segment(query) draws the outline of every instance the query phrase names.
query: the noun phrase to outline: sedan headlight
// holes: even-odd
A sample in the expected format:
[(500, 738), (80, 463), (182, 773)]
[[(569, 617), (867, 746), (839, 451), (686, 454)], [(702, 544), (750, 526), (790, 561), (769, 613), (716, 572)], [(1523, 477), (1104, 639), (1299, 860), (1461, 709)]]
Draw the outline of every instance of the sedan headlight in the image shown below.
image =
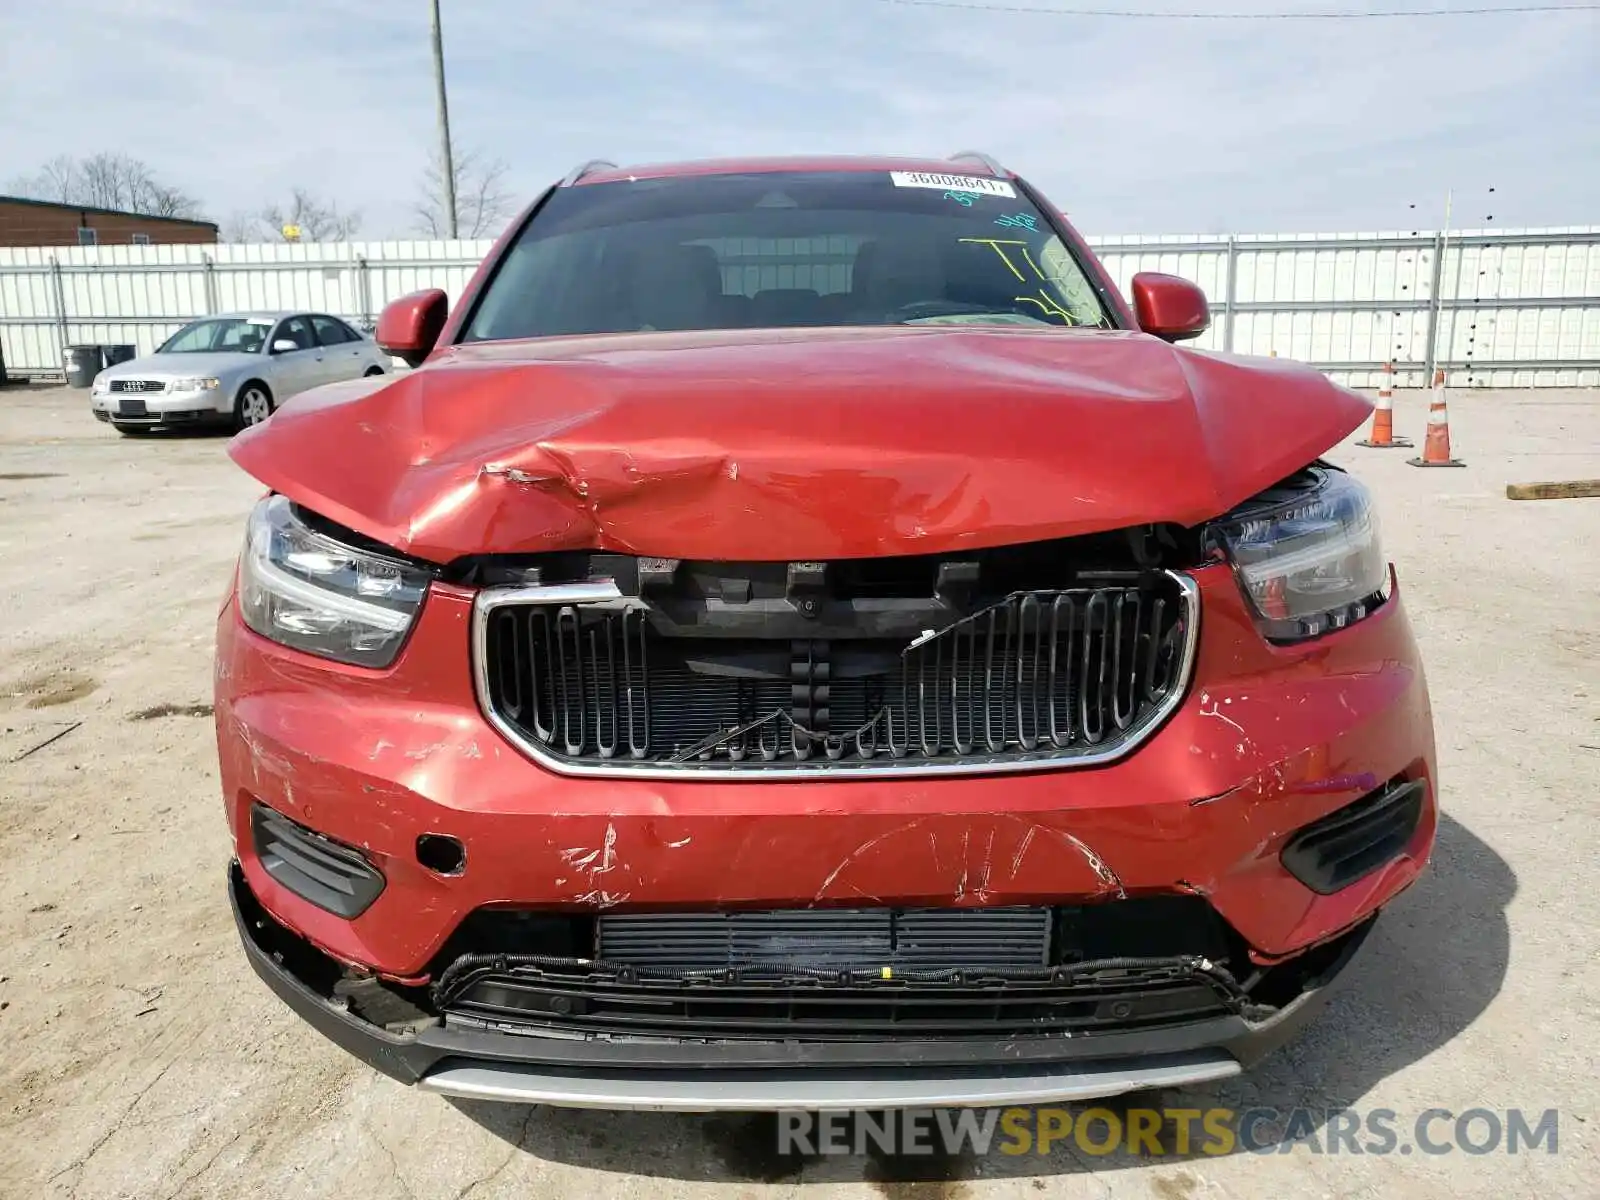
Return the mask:
[(188, 377), (175, 379), (171, 382), (170, 389), (173, 393), (191, 393), (217, 389), (220, 385), (219, 379), (212, 377)]
[(1232, 563), (1264, 637), (1279, 643), (1312, 638), (1359, 620), (1382, 602), (1388, 581), (1387, 567), (1379, 542), (1378, 520), (1366, 488), (1344, 472), (1319, 464), (1247, 503), (1211, 527), (1212, 534)]
[(101, 396), (109, 394), (110, 390), (110, 380), (101, 375), (97, 375), (92, 383), (91, 395), (96, 396)]
[(431, 574), (411, 563), (342, 542), (307, 525), (287, 498), (276, 494), (259, 503), (250, 517), (240, 568), (240, 606), (245, 623), (258, 634), (298, 650), (354, 665), (383, 668), (395, 659), (421, 607)]

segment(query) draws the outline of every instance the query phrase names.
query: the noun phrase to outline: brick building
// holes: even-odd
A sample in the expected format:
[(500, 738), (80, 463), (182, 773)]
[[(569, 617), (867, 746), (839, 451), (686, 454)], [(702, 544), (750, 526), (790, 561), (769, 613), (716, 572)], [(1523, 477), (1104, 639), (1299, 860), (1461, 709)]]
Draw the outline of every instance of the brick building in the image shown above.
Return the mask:
[(55, 246), (182, 243), (187, 244), (210, 244), (218, 241), (218, 226), (211, 222), (136, 214), (76, 205), (0, 195), (0, 246)]

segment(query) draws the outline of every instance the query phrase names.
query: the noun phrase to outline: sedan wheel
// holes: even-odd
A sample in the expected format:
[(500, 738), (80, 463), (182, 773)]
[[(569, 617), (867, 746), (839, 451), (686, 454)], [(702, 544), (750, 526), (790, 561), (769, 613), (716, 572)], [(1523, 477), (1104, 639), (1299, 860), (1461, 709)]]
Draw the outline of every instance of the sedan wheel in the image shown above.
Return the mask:
[(237, 424), (243, 428), (263, 423), (272, 413), (273, 409), (271, 397), (261, 385), (250, 385), (241, 392), (236, 403)]

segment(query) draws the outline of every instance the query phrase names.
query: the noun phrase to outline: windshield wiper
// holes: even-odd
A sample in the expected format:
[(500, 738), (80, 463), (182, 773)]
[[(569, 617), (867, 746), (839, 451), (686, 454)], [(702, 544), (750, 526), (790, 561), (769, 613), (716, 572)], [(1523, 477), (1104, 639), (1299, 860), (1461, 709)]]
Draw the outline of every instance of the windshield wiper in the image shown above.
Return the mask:
[(909, 325), (958, 325), (987, 323), (1051, 328), (1069, 326), (1071, 322), (1053, 322), (1012, 310), (976, 310), (967, 312), (953, 313), (903, 319), (899, 323)]

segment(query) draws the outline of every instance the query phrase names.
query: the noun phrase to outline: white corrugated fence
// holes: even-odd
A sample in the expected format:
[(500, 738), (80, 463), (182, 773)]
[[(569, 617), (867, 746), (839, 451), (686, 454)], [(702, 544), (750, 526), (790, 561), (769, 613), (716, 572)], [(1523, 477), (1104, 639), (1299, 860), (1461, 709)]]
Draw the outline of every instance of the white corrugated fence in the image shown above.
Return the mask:
[[(1198, 346), (1303, 360), (1354, 386), (1375, 386), (1383, 362), (1394, 362), (1396, 386), (1424, 386), (1436, 365), (1448, 369), (1452, 386), (1600, 386), (1600, 226), (1407, 234), (1142, 235), (1089, 238), (1122, 290), (1141, 269), (1184, 275), (1204, 287), (1213, 307), (1213, 325)], [(208, 313), (246, 309), (303, 309), (333, 313), (369, 328), (386, 302), (409, 291), (438, 286), (457, 299), (490, 241), (389, 241), (318, 244), (0, 248), (0, 352), (12, 375), (60, 374), (64, 346), (82, 343), (134, 344), (143, 354), (188, 320)]]

